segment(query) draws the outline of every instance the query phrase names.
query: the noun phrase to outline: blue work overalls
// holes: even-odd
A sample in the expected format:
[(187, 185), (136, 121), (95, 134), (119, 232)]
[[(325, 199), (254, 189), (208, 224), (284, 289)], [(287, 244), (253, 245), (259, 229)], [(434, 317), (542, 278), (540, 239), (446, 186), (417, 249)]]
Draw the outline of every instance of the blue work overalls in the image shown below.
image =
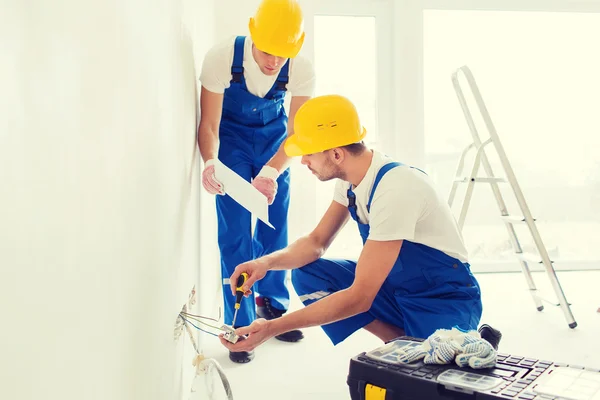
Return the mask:
[[(402, 328), (406, 334), (415, 337), (426, 338), (436, 330), (442, 328), (449, 329), (455, 326), (465, 330), (477, 329), (482, 312), (481, 298), (478, 283), (470, 271), (470, 265), (425, 245), (404, 240), (397, 260), (368, 311), (341, 321), (321, 326), (334, 344), (338, 344), (357, 330), (377, 320)], [(355, 277), (356, 262), (348, 260), (335, 260), (322, 258), (301, 268), (292, 271), (292, 281), (296, 291), (305, 305), (309, 304), (337, 291), (351, 287)], [(357, 223), (364, 244), (369, 236), (369, 225), (360, 223), (356, 211), (355, 196), (350, 187), (348, 191), (349, 211), (352, 217)], [(383, 166), (377, 173), (367, 206), (369, 212), (373, 196), (382, 177), (392, 168), (403, 166), (399, 163), (390, 163)]]
[[(230, 86), (224, 93), (220, 133), (219, 160), (249, 182), (256, 177), (260, 170), (276, 153), (287, 135), (287, 117), (284, 107), (284, 99), (288, 80), (289, 60), (283, 66), (273, 86), (263, 99), (254, 95), (247, 90), (244, 74), (243, 61), (245, 36), (235, 38), (234, 55), (231, 69), (232, 77)], [(289, 204), (289, 190), (290, 176), (287, 168), (277, 179), (278, 189), (274, 202), (269, 207), (269, 220), (276, 229), (271, 229), (260, 220), (256, 222), (254, 238), (251, 229), (251, 214), (228, 195), (216, 197), (216, 205), (218, 228), (218, 243), (220, 250), (225, 313), (224, 317), (226, 325), (232, 323), (235, 299), (230, 290), (229, 279), (237, 265), (261, 256), (286, 247), (288, 243), (287, 215)], [(285, 284), (286, 271), (269, 271), (265, 277), (254, 285), (252, 296), (243, 299), (236, 320), (236, 326), (248, 326), (256, 317), (254, 296), (256, 292), (262, 296), (270, 299), (273, 306), (282, 310), (287, 310), (289, 303), (289, 292)]]

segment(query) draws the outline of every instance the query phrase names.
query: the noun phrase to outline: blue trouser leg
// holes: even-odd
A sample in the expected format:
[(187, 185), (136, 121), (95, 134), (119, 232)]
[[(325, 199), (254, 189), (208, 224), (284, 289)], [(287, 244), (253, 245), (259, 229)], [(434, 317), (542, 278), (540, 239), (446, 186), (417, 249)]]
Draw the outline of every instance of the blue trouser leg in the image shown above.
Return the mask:
[[(356, 262), (347, 260), (331, 259), (322, 258), (301, 268), (292, 271), (292, 283), (302, 302), (306, 306), (330, 294), (347, 288), (351, 286), (355, 277)], [(353, 333), (367, 325), (376, 319), (403, 328), (403, 316), (394, 301), (384, 292), (380, 290), (369, 311), (361, 313), (346, 319), (321, 326), (334, 345), (340, 343)]]
[[(221, 270), (223, 282), (224, 312), (224, 323), (230, 325), (233, 319), (235, 299), (231, 292), (229, 278), (238, 265), (252, 259), (253, 253), (251, 227), (251, 214), (228, 195), (216, 195), (216, 205), (218, 229), (218, 242), (221, 258)], [(246, 326), (253, 322), (256, 318), (254, 294), (247, 298), (243, 297), (236, 321), (236, 326)], [(244, 160), (239, 153), (238, 159), (230, 164), (227, 156), (223, 155), (222, 160), (230, 168), (246, 180), (250, 181), (252, 170), (251, 160)]]
[[(375, 319), (404, 329), (407, 335), (422, 338), (426, 338), (438, 329), (448, 329), (457, 326), (465, 330), (477, 329), (482, 310), (479, 290), (473, 277), (457, 268), (460, 275), (455, 279), (450, 275), (437, 283), (431, 283), (419, 292), (415, 286), (428, 281), (404, 280), (407, 271), (403, 271), (396, 265), (380, 289), (368, 311), (322, 327), (334, 344), (341, 342), (357, 330), (365, 326)], [(301, 300), (306, 306), (332, 293), (350, 287), (354, 281), (356, 265), (355, 261), (320, 259), (292, 272), (292, 283)], [(419, 266), (413, 265), (409, 268), (418, 270)], [(412, 288), (411, 293), (406, 292), (405, 288)]]
[[(269, 207), (269, 220), (275, 228), (275, 231), (259, 220), (256, 223), (254, 239), (254, 254), (255, 258), (268, 254), (286, 247), (288, 243), (288, 227), (287, 218), (290, 200), (290, 174), (289, 169), (281, 173), (277, 181), (278, 185), (278, 190), (274, 202)], [(274, 307), (281, 310), (287, 310), (289, 306), (290, 296), (288, 289), (285, 282), (287, 271), (269, 271), (264, 278), (255, 284), (255, 290), (260, 296), (269, 298)]]

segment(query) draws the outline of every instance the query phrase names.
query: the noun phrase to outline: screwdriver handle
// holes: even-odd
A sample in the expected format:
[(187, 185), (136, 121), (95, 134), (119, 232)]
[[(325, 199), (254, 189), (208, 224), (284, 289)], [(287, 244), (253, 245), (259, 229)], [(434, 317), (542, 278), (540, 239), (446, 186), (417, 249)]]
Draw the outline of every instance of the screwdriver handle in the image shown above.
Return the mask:
[(248, 274), (244, 272), (238, 277), (236, 285), (236, 303), (235, 308), (239, 308), (242, 299), (245, 292), (243, 289), (243, 285), (245, 284), (248, 279)]
[(240, 292), (244, 293), (243, 286), (248, 279), (248, 274), (244, 272), (238, 277), (236, 287), (236, 291), (240, 291)]

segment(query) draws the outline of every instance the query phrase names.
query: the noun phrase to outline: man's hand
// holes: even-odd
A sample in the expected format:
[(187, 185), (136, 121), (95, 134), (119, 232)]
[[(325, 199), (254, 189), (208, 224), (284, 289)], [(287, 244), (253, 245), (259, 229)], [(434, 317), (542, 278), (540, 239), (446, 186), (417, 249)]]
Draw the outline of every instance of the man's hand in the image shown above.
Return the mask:
[[(235, 332), (240, 338), (236, 344), (232, 344), (224, 339), (223, 334), (219, 334), (220, 342), (232, 352), (251, 351), (275, 335), (270, 328), (269, 321), (262, 319), (257, 319), (250, 325), (246, 327), (238, 328)], [(247, 337), (242, 337), (243, 335), (247, 335)]]
[(239, 276), (244, 272), (248, 274), (248, 278), (243, 287), (244, 294), (247, 298), (252, 292), (250, 289), (254, 283), (264, 277), (269, 268), (267, 264), (262, 259), (257, 259), (238, 265), (235, 269), (230, 278), (230, 283), (232, 294), (236, 295), (236, 286)]
[(279, 173), (276, 169), (266, 165), (261, 169), (257, 177), (252, 180), (252, 185), (267, 198), (268, 203), (270, 206), (273, 202), (277, 192), (277, 180)]
[(202, 174), (202, 183), (204, 188), (211, 194), (215, 194), (224, 195), (225, 193), (223, 189), (223, 185), (218, 181), (216, 180), (215, 175), (215, 171), (214, 162), (211, 158), (211, 160), (206, 161), (204, 170)]

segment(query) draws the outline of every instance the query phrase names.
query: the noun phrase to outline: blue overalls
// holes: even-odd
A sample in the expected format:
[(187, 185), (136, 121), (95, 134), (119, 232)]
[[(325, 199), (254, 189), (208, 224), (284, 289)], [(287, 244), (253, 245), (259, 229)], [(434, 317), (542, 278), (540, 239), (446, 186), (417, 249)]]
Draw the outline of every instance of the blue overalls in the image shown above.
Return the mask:
[[(235, 39), (234, 55), (231, 69), (232, 77), (230, 87), (225, 90), (224, 94), (220, 132), (219, 160), (249, 182), (258, 174), (260, 170), (274, 155), (287, 136), (287, 117), (284, 107), (284, 100), (288, 79), (289, 59), (282, 68), (273, 86), (263, 99), (254, 95), (247, 90), (244, 74), (243, 61), (245, 36), (240, 36)], [(269, 207), (269, 220), (275, 228), (275, 231), (258, 219), (253, 238), (251, 228), (251, 214), (229, 196), (216, 196), (216, 205), (218, 228), (218, 244), (220, 249), (225, 313), (224, 318), (225, 324), (231, 324), (234, 310), (235, 298), (230, 292), (229, 279), (237, 265), (261, 256), (286, 247), (288, 243), (287, 215), (289, 204), (289, 190), (290, 176), (288, 168), (277, 179), (277, 194), (273, 203)], [(289, 303), (289, 292), (285, 284), (286, 271), (269, 271), (265, 277), (254, 285), (252, 296), (243, 299), (236, 320), (236, 326), (248, 326), (256, 317), (254, 296), (256, 292), (262, 296), (270, 299), (273, 306), (282, 310), (287, 310)]]
[[(335, 346), (359, 329), (377, 320), (402, 328), (406, 334), (415, 337), (426, 338), (436, 330), (442, 328), (449, 329), (455, 326), (465, 330), (477, 329), (482, 312), (481, 298), (478, 283), (470, 271), (470, 265), (425, 245), (404, 240), (397, 260), (368, 311), (343, 320), (321, 326)], [(351, 287), (355, 277), (356, 261), (326, 259), (322, 258), (301, 268), (292, 271), (292, 281), (295, 289), (305, 306), (334, 292)], [(357, 222), (364, 245), (369, 235), (369, 225), (360, 223), (356, 211), (356, 198), (350, 187), (347, 192), (351, 217)], [(382, 177), (392, 168), (404, 165), (396, 162), (386, 164), (378, 171), (367, 206), (369, 212), (373, 196)]]

